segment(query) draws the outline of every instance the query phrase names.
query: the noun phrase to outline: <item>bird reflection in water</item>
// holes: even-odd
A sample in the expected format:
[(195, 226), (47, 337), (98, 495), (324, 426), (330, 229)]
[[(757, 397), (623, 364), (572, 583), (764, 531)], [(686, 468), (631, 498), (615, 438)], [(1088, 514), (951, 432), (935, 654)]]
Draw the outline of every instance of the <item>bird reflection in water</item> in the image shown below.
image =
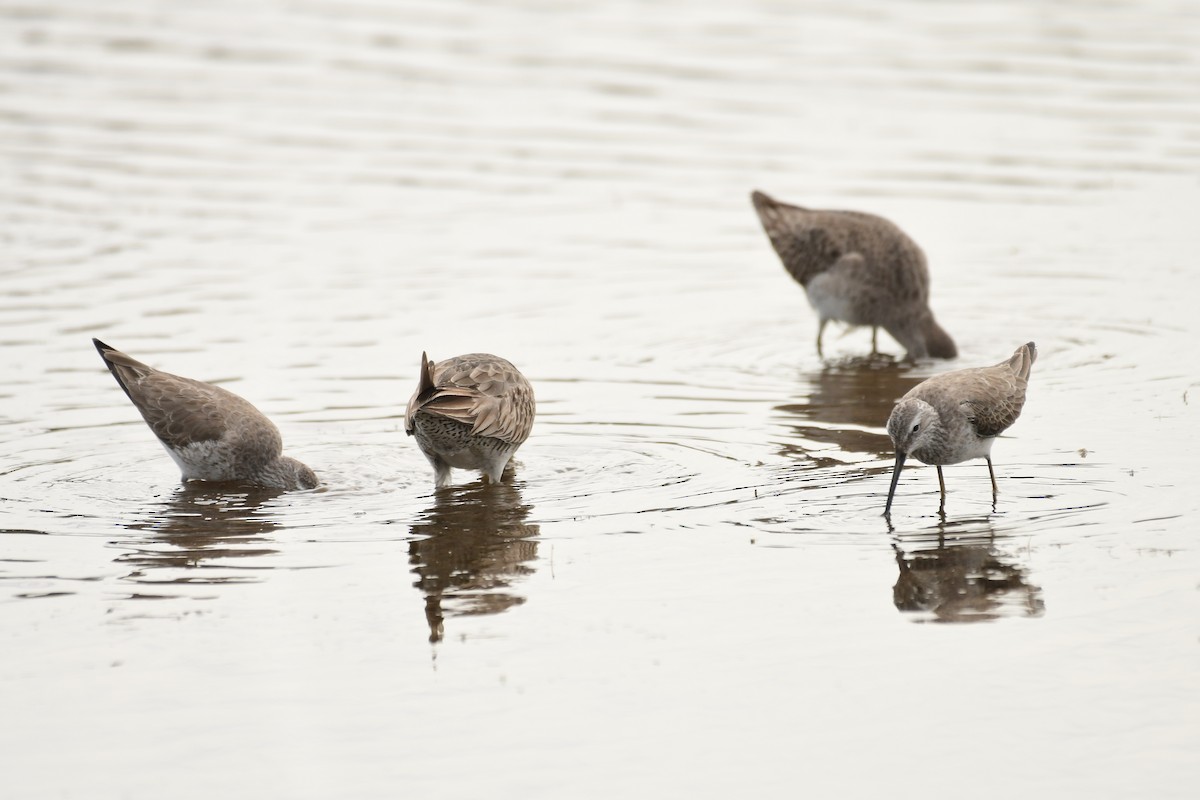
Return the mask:
[(955, 528), (970, 528), (961, 535), (947, 534), (945, 523), (938, 524), (936, 534), (896, 535), (893, 543), (899, 574), (893, 589), (894, 604), (899, 611), (923, 613), (916, 622), (971, 622), (995, 620), (1003, 616), (1037, 617), (1044, 613), (1045, 607), (1040, 588), (1027, 582), (1028, 569), (1020, 564), (1018, 555), (1001, 548), (997, 535), (986, 519), (956, 523)]
[[(231, 564), (230, 560), (272, 555), (278, 551), (264, 546), (262, 539), (278, 526), (261, 512), (263, 504), (280, 495), (282, 491), (241, 485), (206, 482), (183, 484), (166, 502), (145, 511), (125, 527), (140, 534), (137, 538), (119, 542), (127, 551), (116, 562), (132, 566), (133, 570), (125, 579), (139, 584), (156, 586), (230, 583), (255, 581), (246, 571), (268, 567)], [(164, 595), (136, 594), (137, 599)]]
[(780, 454), (787, 457), (811, 459), (811, 467), (833, 467), (845, 465), (846, 459), (839, 457), (838, 452), (890, 455), (894, 449), (886, 432), (881, 432), (896, 400), (921, 381), (920, 377), (912, 376), (902, 363), (886, 355), (876, 355), (831, 361), (818, 371), (802, 375), (796, 400), (775, 407), (788, 431), (787, 438), (781, 445)]
[(475, 482), (464, 486), (437, 489), (434, 503), (411, 528), (410, 563), (418, 579), (414, 585), (423, 592), (431, 643), (443, 639), (445, 615), (495, 614), (524, 603), (525, 598), (510, 591), (511, 584), (534, 571), (530, 563), (537, 558), (537, 542), (530, 540), (539, 534), (539, 525), (525, 523), (532, 507), (523, 503), (519, 490), (511, 483), (486, 484)]

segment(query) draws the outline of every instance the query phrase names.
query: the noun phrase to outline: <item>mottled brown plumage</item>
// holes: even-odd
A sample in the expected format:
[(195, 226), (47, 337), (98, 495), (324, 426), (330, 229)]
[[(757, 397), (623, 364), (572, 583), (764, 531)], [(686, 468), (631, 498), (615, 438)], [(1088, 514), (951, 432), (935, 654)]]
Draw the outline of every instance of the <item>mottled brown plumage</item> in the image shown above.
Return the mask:
[(112, 374), (181, 470), (183, 480), (237, 481), (277, 489), (315, 488), (319, 482), (311, 469), (295, 460), (282, 455), (282, 439), (277, 428), (248, 401), (220, 387), (156, 370), (109, 346), (97, 339), (92, 340)]
[(531, 385), (509, 361), (493, 355), (480, 353), (458, 356), (435, 364), (424, 352), (421, 358), (419, 384), (408, 404), (405, 417), (405, 432), (416, 437), (419, 446), (434, 468), (436, 486), (449, 485), (451, 468), (480, 470), (491, 482), (498, 482), (510, 458), (530, 434), (535, 414), (535, 400)]
[(933, 377), (917, 385), (898, 401), (887, 422), (887, 429), (896, 449), (896, 462), (884, 514), (889, 514), (898, 479), (906, 458), (910, 455), (937, 468), (943, 504), (945, 499), (945, 487), (941, 466), (981, 457), (986, 459), (994, 493), (998, 492), (989, 451), (995, 438), (1015, 422), (1023, 408), (1030, 372), (1037, 355), (1035, 343), (1030, 342), (1018, 348), (1010, 358), (994, 366), (959, 370)]
[(907, 349), (906, 358), (953, 358), (958, 354), (953, 340), (937, 323), (928, 305), (930, 280), (923, 251), (902, 231), (887, 219), (861, 212), (808, 209), (780, 202), (756, 190), (751, 199), (772, 245), (789, 274), (805, 288), (810, 303), (819, 316), (817, 351), (822, 355), (822, 333), (829, 319), (872, 327), (872, 344), (875, 348), (877, 328), (882, 327)]

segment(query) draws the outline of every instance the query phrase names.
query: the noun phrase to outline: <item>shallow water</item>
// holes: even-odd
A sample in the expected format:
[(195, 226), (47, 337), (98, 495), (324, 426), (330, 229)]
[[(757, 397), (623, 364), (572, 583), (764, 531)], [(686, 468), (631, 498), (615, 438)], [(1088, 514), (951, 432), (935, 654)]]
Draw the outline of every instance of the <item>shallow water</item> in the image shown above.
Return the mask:
[[(1, 2), (0, 330), (6, 379), (0, 390), (0, 764), (13, 797), (281, 796), (389, 797), (423, 790), (443, 796), (576, 797), (814, 793), (818, 795), (1190, 797), (1200, 773), (1195, 453), (1200, 442), (1195, 208), (1200, 204), (1200, 20), (1190, 4), (980, 3), (651, 4), (222, 2)], [(894, 219), (926, 249), (933, 277), (933, 307), (961, 350), (953, 365), (868, 358), (869, 331), (826, 331), (827, 361), (815, 356), (816, 318), (769, 248), (748, 200), (753, 187), (803, 205), (865, 209)], [(288, 494), (178, 483), (177, 471), (96, 357), (92, 335), (170, 372), (220, 383), (254, 402), (281, 427), (288, 452), (319, 472), (322, 489)], [(487, 488), (465, 472), (442, 492), (401, 423), (423, 349), (436, 358), (485, 349), (512, 359), (537, 387), (539, 416), (511, 483)], [(992, 451), (1001, 492), (994, 506), (984, 463), (949, 466), (944, 519), (933, 468), (904, 470), (890, 528), (881, 516), (892, 462), (884, 424), (892, 402), (920, 380), (952, 367), (997, 363), (1028, 339), (1040, 347), (1024, 414)]]

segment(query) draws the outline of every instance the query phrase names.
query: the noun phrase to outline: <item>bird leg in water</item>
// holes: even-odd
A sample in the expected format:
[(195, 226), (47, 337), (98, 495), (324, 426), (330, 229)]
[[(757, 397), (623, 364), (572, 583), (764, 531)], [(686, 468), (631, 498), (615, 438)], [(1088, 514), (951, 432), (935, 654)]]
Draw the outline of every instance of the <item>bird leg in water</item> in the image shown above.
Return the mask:
[(828, 321), (827, 319), (821, 319), (819, 323), (816, 346), (817, 345), (818, 358), (823, 358), (822, 345), (822, 340), (823, 332)]
[(987, 463), (993, 491), (993, 495), (994, 501), (998, 491), (998, 487), (995, 479), (993, 467), (989, 456), (984, 456)]
[(941, 466), (936, 466), (936, 468), (939, 480), (940, 492), (940, 500), (938, 513), (943, 520), (945, 519), (945, 510), (946, 494), (943, 474)]

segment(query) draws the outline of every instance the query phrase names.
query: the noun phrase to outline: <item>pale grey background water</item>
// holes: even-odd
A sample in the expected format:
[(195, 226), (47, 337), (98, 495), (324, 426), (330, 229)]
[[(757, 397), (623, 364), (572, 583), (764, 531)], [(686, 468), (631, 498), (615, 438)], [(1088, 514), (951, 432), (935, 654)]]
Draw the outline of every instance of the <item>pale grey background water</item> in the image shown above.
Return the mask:
[[(0, 2), (0, 332), (5, 380), (0, 390), (0, 768), (6, 797), (442, 797), (809, 796), (1192, 797), (1200, 775), (1200, 559), (1195, 542), (1200, 393), (1196, 208), (1200, 207), (1200, 13), (1194, 3), (804, 3), (148, 2)], [(927, 250), (935, 311), (961, 347), (955, 364), (860, 364), (870, 334), (827, 335), (828, 365), (814, 354), (815, 318), (769, 248), (748, 201), (753, 187), (805, 205), (866, 209), (893, 218)], [(281, 496), (180, 488), (175, 469), (95, 355), (93, 335), (169, 371), (220, 383), (254, 402), (282, 428), (288, 451), (317, 469), (325, 489)], [(537, 385), (540, 415), (512, 485), (486, 492), (465, 473), (449, 497), (433, 497), (430, 471), (400, 424), (422, 349), (436, 357), (487, 349), (514, 360)], [(947, 520), (939, 520), (933, 469), (905, 471), (890, 531), (880, 517), (891, 459), (883, 424), (894, 398), (944, 368), (994, 363), (1031, 338), (1040, 348), (1025, 414), (993, 450), (1002, 492), (994, 512), (983, 463), (947, 468)]]

